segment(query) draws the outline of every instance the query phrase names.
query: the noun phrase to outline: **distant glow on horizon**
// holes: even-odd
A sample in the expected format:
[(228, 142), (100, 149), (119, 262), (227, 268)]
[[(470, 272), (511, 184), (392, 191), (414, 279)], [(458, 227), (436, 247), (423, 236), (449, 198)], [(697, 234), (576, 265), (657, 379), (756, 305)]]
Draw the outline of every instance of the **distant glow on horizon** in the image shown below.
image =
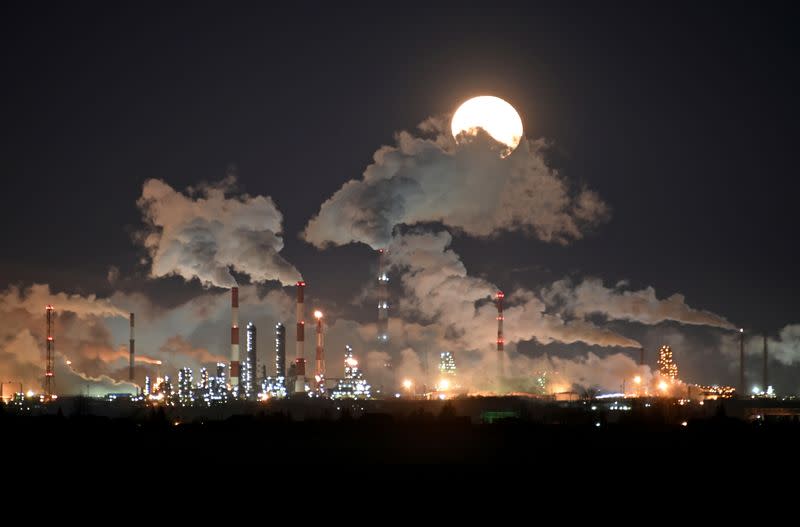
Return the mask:
[(506, 146), (507, 150), (503, 153), (503, 157), (509, 155), (520, 143), (523, 132), (522, 120), (512, 105), (502, 99), (492, 96), (479, 96), (466, 101), (456, 110), (451, 122), (451, 130), (454, 138), (458, 138), (462, 133), (472, 136), (476, 135), (478, 128), (485, 130), (492, 138)]

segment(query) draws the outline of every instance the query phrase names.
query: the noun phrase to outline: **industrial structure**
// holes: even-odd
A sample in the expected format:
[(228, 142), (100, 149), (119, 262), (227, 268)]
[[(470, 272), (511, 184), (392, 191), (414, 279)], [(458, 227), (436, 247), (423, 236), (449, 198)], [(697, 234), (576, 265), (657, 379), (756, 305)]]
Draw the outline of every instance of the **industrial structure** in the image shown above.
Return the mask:
[(280, 322), (275, 325), (275, 360), (276, 372), (275, 374), (277, 379), (285, 379), (286, 373), (286, 352), (285, 348), (286, 342), (286, 333), (285, 326)]
[(53, 305), (46, 305), (46, 324), (47, 328), (46, 345), (46, 358), (44, 383), (44, 396), (46, 400), (52, 400), (54, 393), (54, 342), (53, 329), (55, 314)]
[(768, 335), (764, 334), (763, 339), (763, 387), (764, 391), (769, 391), (768, 366), (768, 351), (767, 336)]
[(384, 348), (388, 342), (389, 337), (388, 324), (388, 310), (389, 306), (388, 301), (388, 287), (389, 279), (385, 269), (385, 258), (386, 252), (383, 248), (378, 251), (379, 255), (378, 282), (377, 287), (378, 312), (377, 331), (377, 340), (380, 348)]
[(231, 288), (231, 312), (232, 316), (231, 331), (231, 345), (230, 368), (230, 385), (232, 391), (236, 391), (239, 386), (240, 364), (240, 352), (239, 339), (238, 314), (239, 307), (238, 298), (238, 287)]
[(742, 394), (748, 393), (747, 392), (745, 381), (745, 370), (744, 347), (744, 329), (740, 327), (739, 333), (740, 337), (739, 341), (740, 345), (740, 360), (739, 391)]
[(496, 293), (497, 321), (497, 339), (496, 343), (497, 355), (498, 377), (498, 382), (502, 381), (505, 374), (504, 359), (504, 342), (503, 325), (504, 319), (503, 308), (504, 294), (501, 290)]
[(240, 393), (244, 398), (250, 400), (255, 399), (257, 391), (256, 375), (257, 345), (257, 328), (253, 322), (248, 322), (246, 329), (246, 351), (244, 363), (244, 367), (241, 369), (242, 377)]
[(456, 374), (456, 366), (454, 357), (452, 352), (448, 351), (440, 353), (440, 360), (439, 369), (442, 376), (454, 377)]
[(344, 377), (338, 382), (336, 387), (332, 391), (330, 396), (334, 399), (367, 399), (371, 397), (371, 387), (366, 380), (358, 365), (358, 361), (353, 357), (353, 350), (351, 346), (347, 345), (345, 350), (344, 363)]
[(678, 368), (676, 363), (673, 358), (673, 353), (669, 345), (663, 345), (659, 351), (658, 368), (659, 372), (662, 376), (674, 381), (678, 375)]
[(296, 379), (294, 389), (294, 393), (304, 393), (306, 389), (305, 382), (305, 366), (306, 362), (304, 356), (304, 337), (305, 333), (304, 328), (304, 292), (306, 284), (303, 280), (296, 283), (297, 294), (296, 307), (296, 350), (295, 367)]
[(135, 351), (134, 319), (134, 313), (130, 313), (129, 319), (130, 323), (129, 350), (129, 381), (134, 382), (134, 373)]
[(323, 337), (323, 313), (317, 309), (314, 313), (316, 321), (316, 350), (315, 373), (315, 388), (317, 392), (322, 393), (325, 389), (325, 363)]

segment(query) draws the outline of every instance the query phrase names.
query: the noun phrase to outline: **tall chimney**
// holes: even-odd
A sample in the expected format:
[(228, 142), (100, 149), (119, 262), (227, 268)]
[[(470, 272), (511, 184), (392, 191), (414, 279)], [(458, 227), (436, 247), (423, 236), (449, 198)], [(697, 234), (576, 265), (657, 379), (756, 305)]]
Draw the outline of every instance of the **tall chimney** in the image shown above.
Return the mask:
[(740, 327), (740, 372), (739, 387), (741, 396), (746, 397), (745, 375), (744, 354), (744, 329)]
[(640, 360), (639, 362), (640, 366), (644, 366), (645, 362), (645, 350), (642, 346), (640, 349)]
[(297, 326), (296, 333), (296, 357), (295, 361), (296, 371), (295, 393), (305, 393), (305, 371), (304, 344), (304, 289), (307, 284), (303, 281), (296, 282), (297, 293), (296, 316)]
[(504, 344), (503, 323), (504, 319), (503, 310), (503, 304), (504, 294), (501, 290), (496, 293), (497, 319), (497, 340), (496, 345), (497, 353), (498, 375), (498, 385), (501, 383), (504, 376)]
[(44, 394), (47, 401), (52, 400), (54, 388), (53, 382), (54, 374), (54, 339), (53, 335), (54, 315), (54, 307), (51, 305), (46, 305), (46, 324), (47, 328), (46, 347), (46, 363), (44, 383)]
[(231, 342), (230, 373), (230, 378), (231, 390), (235, 389), (239, 385), (240, 365), (239, 329), (238, 324), (238, 312), (239, 308), (238, 295), (238, 287), (232, 287), (231, 292), (232, 309)]
[(134, 313), (130, 313), (130, 329), (129, 352), (129, 380), (132, 381), (134, 380), (134, 372), (135, 350), (135, 336), (134, 329), (135, 325), (134, 318)]
[(768, 387), (768, 351), (767, 336), (768, 335), (764, 334), (763, 339), (763, 389), (766, 394)]
[(380, 248), (379, 253), (378, 288), (377, 290), (378, 304), (378, 312), (377, 331), (378, 349), (384, 349), (388, 341), (388, 284), (389, 278), (385, 271), (385, 250)]
[(315, 379), (318, 383), (318, 388), (324, 388), (325, 366), (323, 339), (323, 315), (321, 311), (315, 311), (314, 315), (316, 319), (316, 358)]

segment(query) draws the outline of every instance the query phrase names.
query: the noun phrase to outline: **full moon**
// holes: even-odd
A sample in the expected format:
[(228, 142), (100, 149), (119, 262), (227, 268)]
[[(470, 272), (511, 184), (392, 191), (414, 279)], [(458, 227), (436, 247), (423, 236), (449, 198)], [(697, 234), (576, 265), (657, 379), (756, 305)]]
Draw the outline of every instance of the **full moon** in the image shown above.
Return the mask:
[(477, 134), (478, 128), (482, 129), (494, 139), (506, 146), (507, 150), (503, 153), (503, 157), (509, 155), (520, 143), (523, 132), (522, 121), (514, 107), (504, 100), (493, 96), (478, 96), (465, 101), (456, 111), (451, 122), (451, 130), (454, 138), (458, 139), (459, 135), (463, 133), (473, 136)]

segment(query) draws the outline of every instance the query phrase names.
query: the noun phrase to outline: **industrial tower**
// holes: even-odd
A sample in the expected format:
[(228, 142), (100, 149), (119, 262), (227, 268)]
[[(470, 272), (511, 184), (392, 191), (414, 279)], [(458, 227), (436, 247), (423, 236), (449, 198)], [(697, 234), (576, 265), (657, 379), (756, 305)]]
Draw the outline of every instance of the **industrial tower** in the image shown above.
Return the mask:
[(238, 297), (238, 287), (231, 288), (231, 312), (232, 316), (231, 333), (230, 379), (231, 390), (236, 390), (239, 384), (240, 366), (239, 328), (238, 325), (238, 312), (239, 308)]
[(44, 395), (46, 400), (51, 400), (53, 396), (54, 385), (53, 381), (54, 373), (53, 369), (54, 359), (54, 340), (53, 335), (54, 313), (54, 309), (52, 305), (46, 305), (46, 323), (47, 327), (46, 348), (46, 363), (44, 383)]
[(134, 373), (135, 351), (135, 340), (134, 329), (135, 325), (134, 318), (134, 313), (130, 313), (130, 328), (129, 351), (129, 381), (134, 381)]
[(304, 291), (306, 284), (303, 280), (296, 283), (297, 293), (296, 316), (296, 356), (295, 360), (296, 374), (296, 380), (294, 389), (294, 393), (305, 393), (305, 371), (304, 344)]
[(497, 320), (497, 340), (496, 344), (497, 348), (498, 384), (501, 383), (504, 376), (504, 344), (503, 323), (504, 319), (503, 308), (504, 293), (501, 291), (496, 292)]
[(380, 349), (384, 348), (388, 341), (388, 285), (389, 279), (384, 267), (385, 263), (384, 258), (386, 253), (384, 249), (379, 249), (379, 256), (378, 285), (377, 291), (378, 303), (377, 339)]
[(323, 338), (323, 313), (317, 309), (314, 314), (316, 321), (316, 351), (315, 374), (315, 379), (318, 391), (324, 390), (324, 386), (326, 370), (325, 364)]

